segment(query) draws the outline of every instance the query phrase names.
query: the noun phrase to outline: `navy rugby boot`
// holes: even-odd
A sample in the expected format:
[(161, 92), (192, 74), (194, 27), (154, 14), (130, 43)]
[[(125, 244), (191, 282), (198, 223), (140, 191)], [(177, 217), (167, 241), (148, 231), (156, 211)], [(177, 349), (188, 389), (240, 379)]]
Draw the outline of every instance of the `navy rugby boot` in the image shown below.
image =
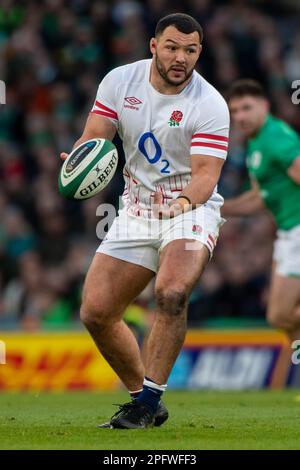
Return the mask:
[[(119, 405), (120, 408), (115, 415), (111, 418), (111, 421), (97, 426), (99, 428), (118, 428), (124, 423), (123, 419), (128, 419), (123, 416), (126, 415), (129, 408), (130, 403), (126, 403), (125, 405)], [(162, 425), (168, 418), (169, 414), (167, 409), (161, 399), (158, 406), (158, 407), (151, 424), (157, 427)], [(147, 406), (147, 412), (152, 414)], [(147, 426), (137, 426), (137, 428), (144, 427), (149, 427)]]

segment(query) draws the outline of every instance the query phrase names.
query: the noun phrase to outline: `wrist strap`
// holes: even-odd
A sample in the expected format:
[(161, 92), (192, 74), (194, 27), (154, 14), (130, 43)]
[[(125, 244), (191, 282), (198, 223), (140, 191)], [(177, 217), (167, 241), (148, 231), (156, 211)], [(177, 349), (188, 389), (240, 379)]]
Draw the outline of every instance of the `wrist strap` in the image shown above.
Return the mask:
[(184, 195), (179, 195), (177, 198), (177, 199), (182, 198), (186, 199), (189, 203), (191, 206), (192, 204), (190, 199), (188, 199), (190, 198)]

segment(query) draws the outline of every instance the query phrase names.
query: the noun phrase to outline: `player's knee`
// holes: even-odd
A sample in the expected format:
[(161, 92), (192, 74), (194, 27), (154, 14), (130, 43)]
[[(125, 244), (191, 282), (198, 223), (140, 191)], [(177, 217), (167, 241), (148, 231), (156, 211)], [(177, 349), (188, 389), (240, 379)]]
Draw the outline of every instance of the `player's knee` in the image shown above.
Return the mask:
[(109, 313), (107, 308), (105, 308), (104, 303), (100, 301), (99, 296), (88, 295), (84, 295), (83, 298), (80, 311), (80, 317), (81, 321), (88, 329), (91, 328), (96, 327), (98, 330), (102, 328), (106, 325), (109, 318)]
[(169, 315), (173, 316), (177, 316), (185, 312), (186, 307), (188, 302), (188, 296), (186, 291), (181, 287), (175, 287), (157, 287), (155, 290), (156, 303), (160, 312)]
[(100, 309), (93, 305), (87, 303), (83, 303), (81, 306), (80, 313), (80, 317), (81, 321), (88, 329), (94, 327), (100, 328), (103, 324), (104, 322), (104, 318)]

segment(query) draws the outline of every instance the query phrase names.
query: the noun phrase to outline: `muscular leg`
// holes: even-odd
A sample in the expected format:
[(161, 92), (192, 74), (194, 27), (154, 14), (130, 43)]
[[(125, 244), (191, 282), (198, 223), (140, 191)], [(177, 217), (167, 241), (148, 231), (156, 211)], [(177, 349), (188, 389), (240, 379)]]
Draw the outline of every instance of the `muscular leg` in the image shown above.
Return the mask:
[(300, 339), (300, 278), (283, 276), (276, 272), (276, 265), (274, 265), (272, 275), (270, 292), (268, 305), (267, 318), (270, 324), (275, 327), (284, 329), (287, 333), (292, 341), (296, 339)]
[(141, 266), (111, 257), (101, 253), (97, 253), (90, 267), (85, 281), (81, 311), (81, 319), (94, 340), (99, 350), (129, 390), (137, 390), (142, 387), (144, 375), (144, 368), (136, 339), (130, 330), (122, 320), (122, 316), (126, 308), (146, 286), (154, 275), (152, 271)]
[(163, 249), (160, 260), (160, 265), (156, 281), (155, 290), (157, 305), (157, 310), (155, 320), (150, 334), (148, 340), (146, 350), (146, 375), (159, 384), (165, 384), (177, 357), (183, 344), (186, 332), (188, 298), (196, 282), (201, 275), (209, 259), (209, 254), (207, 248), (199, 242), (194, 242), (199, 244), (199, 249), (189, 251), (184, 249), (188, 240), (176, 240), (171, 242)]

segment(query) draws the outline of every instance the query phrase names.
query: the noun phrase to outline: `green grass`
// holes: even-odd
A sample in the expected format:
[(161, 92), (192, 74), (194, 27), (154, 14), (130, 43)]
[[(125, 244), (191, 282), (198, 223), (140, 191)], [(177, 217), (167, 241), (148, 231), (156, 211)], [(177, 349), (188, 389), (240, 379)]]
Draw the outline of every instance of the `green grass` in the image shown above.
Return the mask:
[(114, 393), (22, 394), (0, 393), (0, 449), (101, 449), (105, 450), (128, 449), (162, 450), (203, 449), (300, 449), (300, 410), (299, 391), (225, 392), (169, 392), (165, 396), (165, 402), (169, 409), (170, 417), (163, 427), (143, 430), (121, 430), (97, 429), (96, 425), (107, 420), (116, 409), (111, 403), (121, 403), (128, 400), (126, 392)]

